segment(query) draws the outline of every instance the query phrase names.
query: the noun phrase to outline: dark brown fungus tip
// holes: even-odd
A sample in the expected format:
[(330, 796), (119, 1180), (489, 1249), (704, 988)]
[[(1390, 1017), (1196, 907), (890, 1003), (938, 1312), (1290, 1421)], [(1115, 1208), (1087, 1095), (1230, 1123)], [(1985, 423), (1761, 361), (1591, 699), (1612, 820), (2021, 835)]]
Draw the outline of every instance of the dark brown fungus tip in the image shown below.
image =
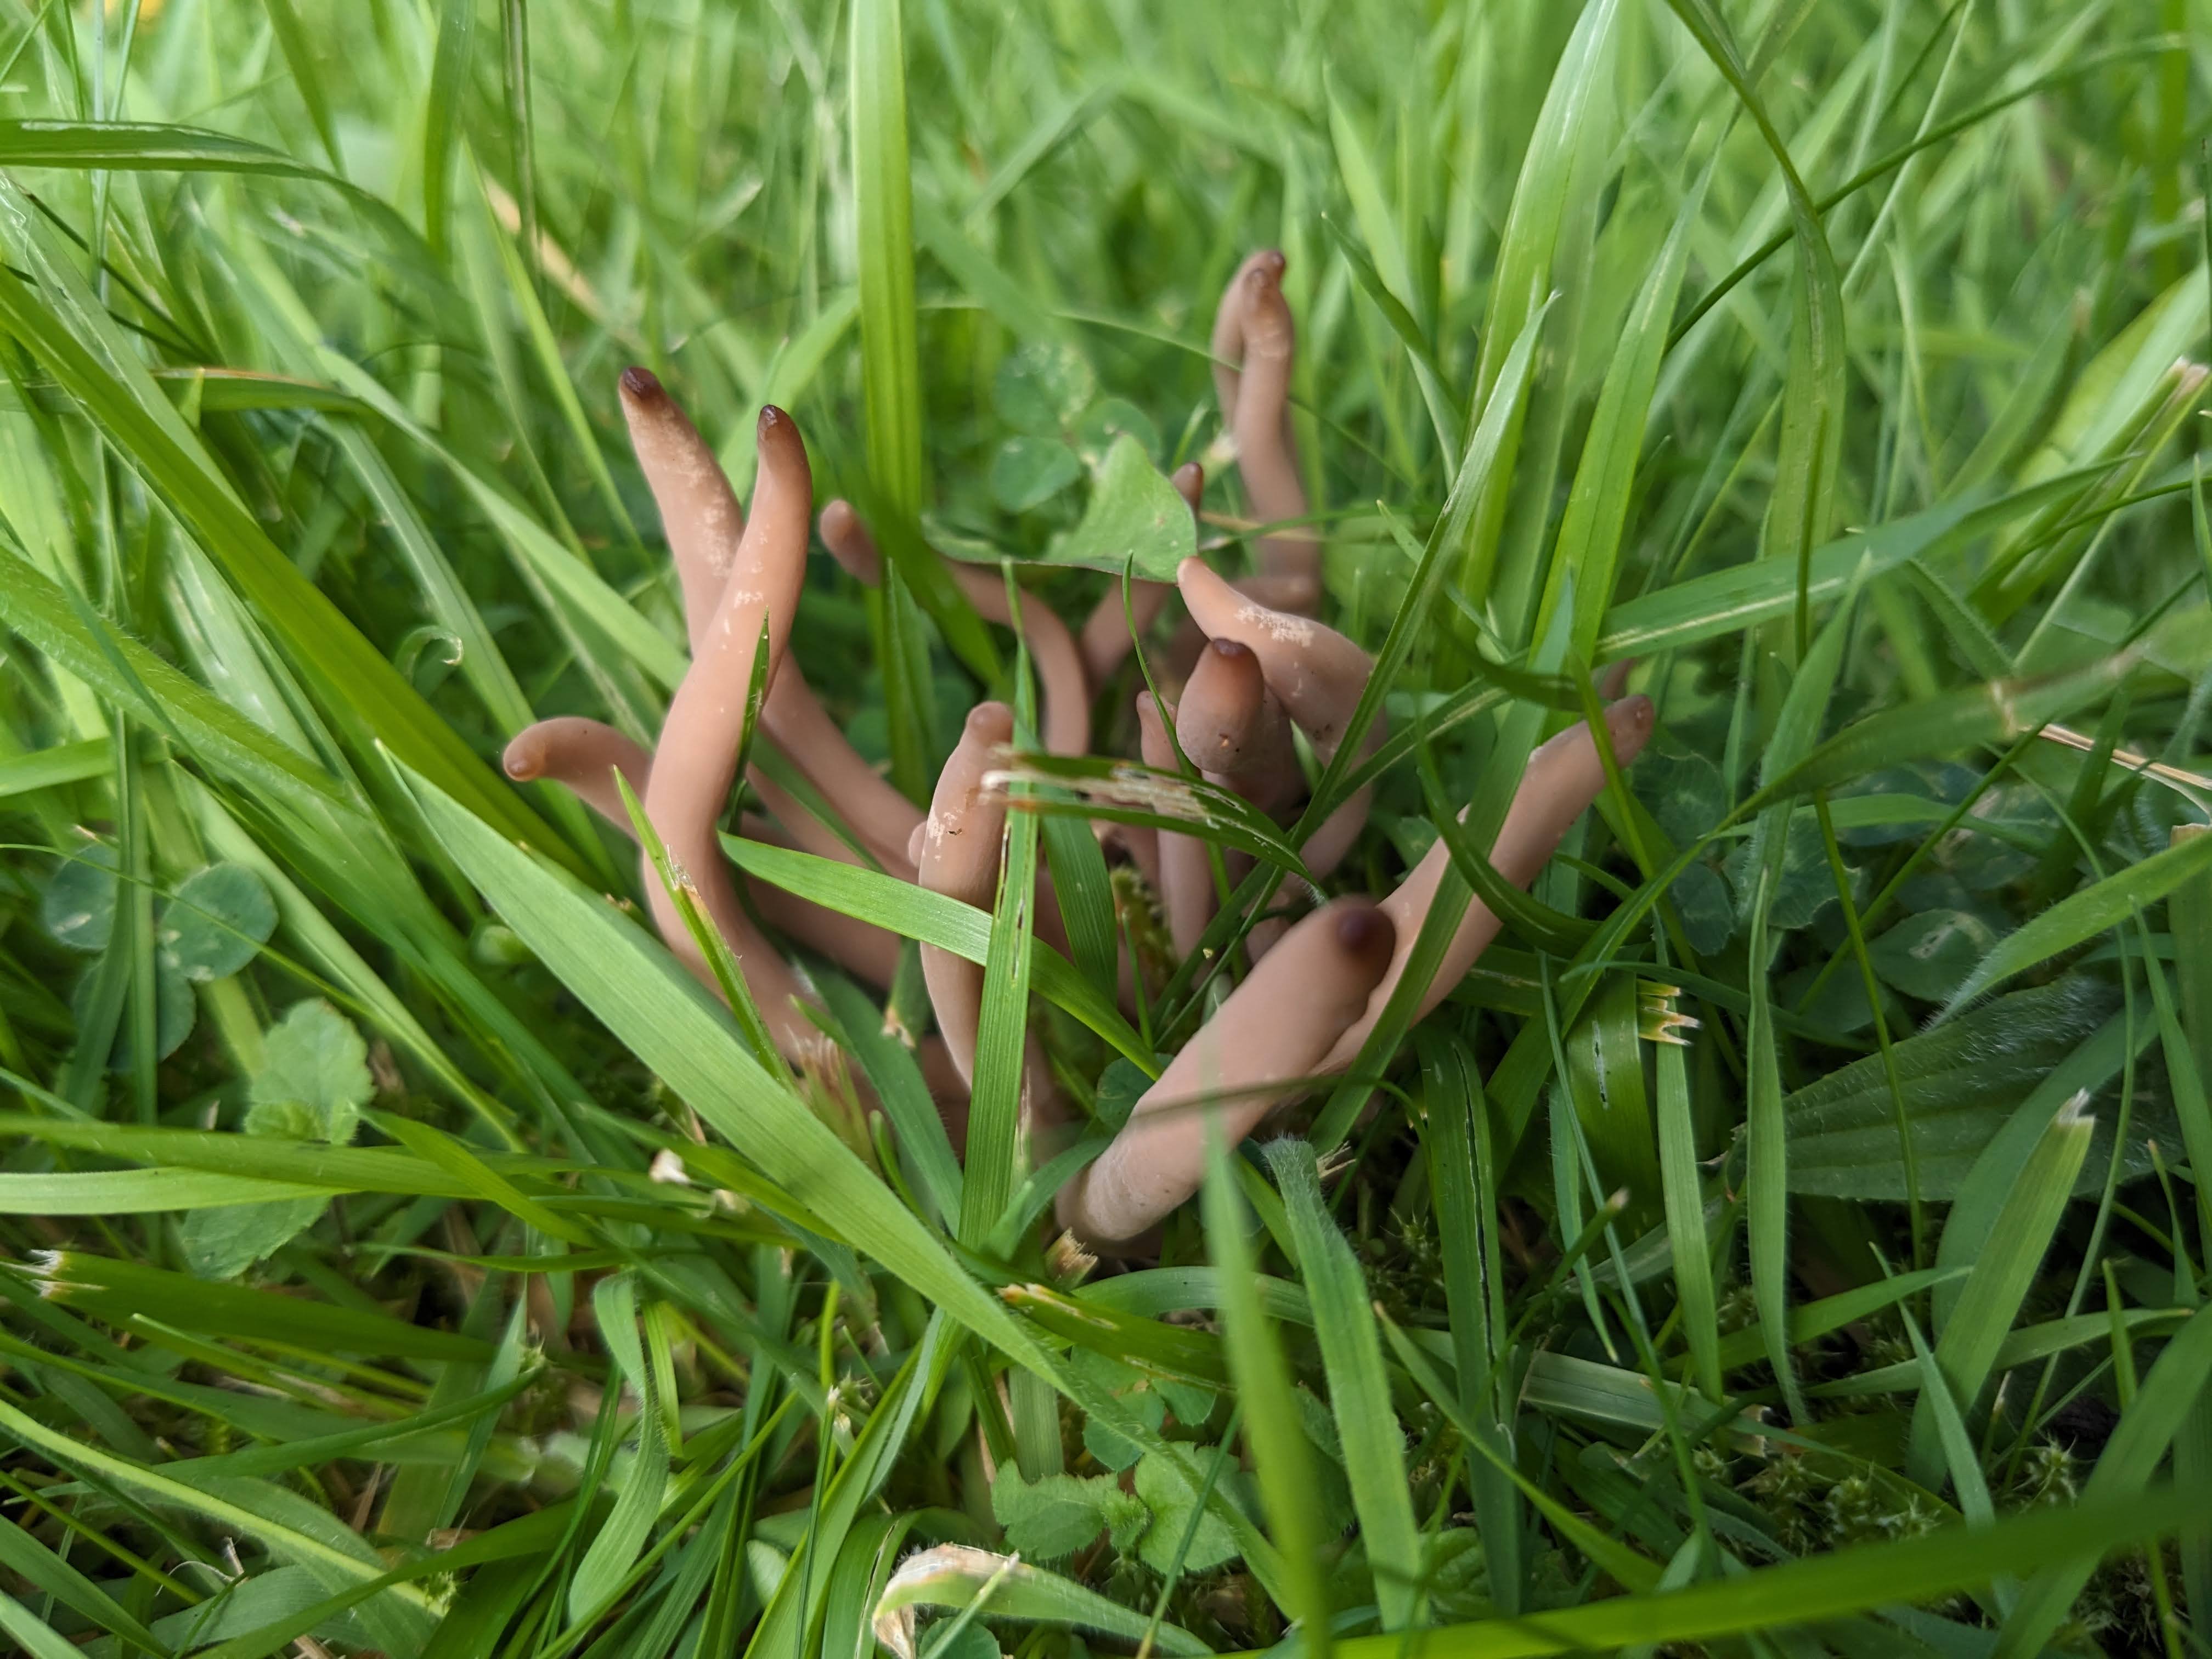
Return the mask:
[(665, 387), (655, 374), (642, 366), (633, 365), (623, 368), (619, 377), (619, 387), (622, 393), (631, 399), (642, 402), (665, 397)]
[(1194, 461), (1184, 464), (1176, 471), (1170, 482), (1195, 515), (1199, 512), (1205, 485), (1205, 471), (1200, 463)]
[(1395, 951), (1396, 930), (1389, 915), (1377, 907), (1370, 904), (1346, 906), (1335, 925), (1335, 943), (1346, 959), (1362, 970), (1379, 977)]

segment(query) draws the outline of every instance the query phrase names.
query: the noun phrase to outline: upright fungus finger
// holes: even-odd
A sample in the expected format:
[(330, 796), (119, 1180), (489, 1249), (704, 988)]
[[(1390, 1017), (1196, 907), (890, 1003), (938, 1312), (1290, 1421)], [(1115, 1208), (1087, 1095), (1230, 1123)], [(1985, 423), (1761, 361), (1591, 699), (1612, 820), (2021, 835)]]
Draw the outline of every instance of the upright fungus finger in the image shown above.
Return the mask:
[(1237, 450), (1239, 472), (1255, 514), (1262, 522), (1286, 524), (1286, 528), (1259, 538), (1256, 566), (1261, 576), (1300, 578), (1313, 584), (1304, 609), (1318, 602), (1320, 544), (1310, 527), (1289, 522), (1305, 520), (1310, 509), (1289, 429), (1290, 390), (1295, 356), (1295, 325), (1280, 284), (1286, 262), (1278, 250), (1264, 250), (1249, 257), (1240, 268), (1218, 314), (1213, 355), (1238, 365), (1233, 377), (1217, 362), (1217, 387)]
[[(1042, 687), (1043, 742), (1048, 752), (1070, 756), (1086, 753), (1090, 744), (1089, 684), (1080, 651), (1066, 624), (1039, 598), (1023, 592), (1018, 629), (1028, 646)], [(819, 526), (824, 543), (842, 568), (868, 586), (879, 583), (882, 566), (881, 552), (859, 514), (843, 500), (832, 500), (823, 510)], [(947, 558), (941, 564), (983, 619), (1001, 626), (1016, 627), (1002, 575), (999, 571)]]
[[(1216, 910), (1217, 895), (1205, 842), (1196, 836), (1161, 830), (1156, 833), (1159, 894), (1174, 950), (1180, 957), (1194, 951)], [(1141, 757), (1147, 767), (1174, 773), (1182, 769), (1160, 712), (1150, 691), (1140, 693), (1136, 699)]]
[(547, 779), (565, 786), (587, 805), (633, 839), (635, 834), (612, 776), (618, 769), (641, 800), (647, 785), (653, 758), (640, 744), (609, 726), (582, 717), (563, 716), (539, 721), (510, 738), (501, 761), (507, 776), (520, 783)]
[(855, 510), (844, 500), (839, 497), (830, 501), (821, 511), (818, 526), (823, 542), (839, 566), (864, 586), (873, 588), (881, 583), (882, 554)]
[[(1143, 638), (1158, 617), (1173, 590), (1172, 584), (1131, 578), (1126, 608), (1121, 580), (1115, 579), (1086, 618), (1079, 636), (1079, 648), (1091, 686), (1101, 688), (1129, 654), (1134, 640)], [(1200, 464), (1189, 461), (1172, 474), (1171, 483), (1197, 519), (1206, 477)]]
[(1238, 640), (1224, 637), (1210, 641), (1200, 655), (1176, 708), (1176, 733), (1184, 754), (1210, 778), (1231, 787), (1264, 811), (1273, 812), (1290, 804), (1304, 788), (1287, 714), (1267, 684), (1257, 656)]
[(1390, 916), (1368, 899), (1336, 899), (1291, 928), (1205, 1024), (1135, 1105), (1130, 1119), (1103, 1154), (1062, 1190), (1059, 1219), (1090, 1243), (1109, 1245), (1138, 1237), (1193, 1194), (1202, 1182), (1206, 1159), (1206, 1115), (1212, 1114), (1230, 1146), (1245, 1138), (1303, 1080), (1316, 1073), (1340, 1035), (1363, 1014), (1391, 961), (1395, 931)]
[[(1532, 754), (1490, 855), (1498, 872), (1515, 885), (1526, 888), (1548, 860), (1570, 828), (1605, 788), (1605, 773), (1589, 726), (1580, 723), (1550, 739)], [(1368, 1013), (1346, 1031), (1328, 1056), (1323, 1070), (1340, 1070), (1352, 1063), (1401, 976), (1449, 860), (1449, 851), (1440, 839), (1381, 906), (1395, 927), (1398, 944), (1387, 976), (1376, 990)], [(1469, 904), (1417, 1007), (1415, 1018), (1424, 1017), (1462, 979), (1500, 930), (1498, 918), (1477, 898)], [(1639, 755), (1652, 732), (1656, 714), (1650, 699), (1638, 695), (1614, 702), (1605, 710), (1608, 734), (1618, 763), (1626, 767)]]
[[(985, 787), (986, 775), (1000, 763), (999, 751), (1012, 740), (1012, 712), (1002, 702), (987, 702), (970, 710), (959, 743), (940, 773), (921, 835), (917, 862), (920, 885), (988, 910), (995, 902), (1007, 805), (1002, 794)], [(924, 944), (921, 954), (925, 980), (939, 1029), (963, 1082), (972, 1083), (977, 1024), (980, 1015), (984, 970), (981, 965), (937, 947)]]
[(635, 453), (654, 496), (678, 575), (691, 648), (696, 654), (732, 568), (745, 527), (745, 517), (712, 449), (653, 374), (641, 367), (626, 368), (619, 377), (620, 398)]
[[(796, 1054), (814, 1033), (793, 1004), (799, 983), (746, 918), (715, 827), (733, 784), (755, 664), (765, 620), (772, 672), (788, 636), (804, 576), (811, 504), (811, 475), (803, 443), (788, 416), (772, 406), (763, 410), (759, 422), (760, 477), (751, 516), (710, 622), (699, 630), (692, 663), (669, 706), (644, 796), (644, 805), (673, 863), (696, 890), (703, 908), (734, 952), (769, 1029), (787, 1054)], [(672, 949), (702, 981), (714, 982), (668, 891), (649, 869), (643, 879), (656, 924)]]
[(769, 738), (805, 779), (842, 817), (846, 824), (888, 872), (910, 881), (915, 866), (906, 852), (908, 840), (922, 821), (922, 813), (882, 776), (854, 749), (817, 700), (795, 661), (785, 660), (775, 676), (762, 714), (761, 725)]

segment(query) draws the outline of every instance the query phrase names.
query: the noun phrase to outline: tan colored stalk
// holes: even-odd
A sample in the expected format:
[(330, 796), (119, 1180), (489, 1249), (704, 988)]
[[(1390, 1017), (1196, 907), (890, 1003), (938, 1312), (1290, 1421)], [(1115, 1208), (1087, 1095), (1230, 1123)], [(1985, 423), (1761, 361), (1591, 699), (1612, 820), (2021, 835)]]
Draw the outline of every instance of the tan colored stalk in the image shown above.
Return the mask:
[[(1090, 737), (1089, 686), (1081, 654), (1066, 625), (1037, 596), (1021, 592), (1019, 630), (1026, 642), (1038, 677), (1042, 696), (1042, 737), (1048, 753), (1074, 756), (1088, 753)], [(823, 542), (842, 568), (866, 585), (874, 587), (881, 580), (882, 554), (866, 526), (848, 501), (835, 499), (823, 509), (819, 526)], [(945, 557), (940, 562), (983, 620), (1000, 626), (1015, 627), (1003, 576), (999, 571)]]
[(1302, 524), (1310, 510), (1290, 429), (1290, 390), (1295, 356), (1295, 326), (1280, 283), (1287, 263), (1279, 251), (1268, 249), (1249, 255), (1231, 279), (1218, 312), (1212, 343), (1217, 393), (1237, 451), (1238, 468), (1255, 514), (1263, 523), (1291, 526), (1257, 541), (1255, 566), (1261, 578), (1291, 578), (1306, 585), (1272, 598), (1303, 597), (1302, 611), (1314, 609), (1319, 599), (1320, 544), (1310, 528)]
[(815, 696), (795, 661), (786, 659), (771, 684), (760, 721), (764, 732), (888, 872), (910, 881), (915, 867), (906, 854), (907, 842), (924, 816), (857, 752)]
[[(1603, 768), (1587, 724), (1579, 724), (1550, 739), (1532, 754), (1489, 857), (1499, 873), (1516, 886), (1526, 888), (1548, 860), (1570, 828), (1606, 787)], [(1321, 1070), (1348, 1068), (1398, 981), (1449, 864), (1449, 851), (1440, 839), (1381, 906), (1395, 927), (1397, 944), (1388, 974), (1376, 990), (1367, 1012), (1342, 1034)], [(1424, 1018), (1466, 974), (1499, 931), (1500, 921), (1477, 898), (1470, 902), (1413, 1017)], [(1652, 732), (1656, 714), (1650, 699), (1638, 695), (1612, 703), (1604, 713), (1616, 762), (1625, 768), (1639, 755)]]
[(653, 758), (640, 744), (609, 726), (582, 717), (563, 716), (539, 721), (509, 739), (501, 760), (507, 775), (517, 783), (546, 780), (560, 783), (633, 841), (635, 831), (613, 778), (618, 769), (627, 780), (633, 793), (643, 797)]
[[(1178, 956), (1187, 956), (1195, 948), (1215, 912), (1218, 898), (1205, 840), (1196, 836), (1158, 829), (1155, 831), (1158, 873), (1158, 889), (1173, 947)], [(1136, 698), (1142, 760), (1148, 766), (1167, 772), (1181, 771), (1175, 749), (1151, 692), (1141, 692)]]
[(654, 496), (679, 580), (690, 641), (695, 656), (701, 648), (702, 634), (714, 619), (745, 529), (745, 517), (710, 447), (650, 371), (632, 366), (619, 376), (620, 399), (635, 454)]
[(1217, 1120), (1224, 1140), (1232, 1146), (1253, 1131), (1300, 1082), (1316, 1073), (1341, 1031), (1362, 1015), (1391, 960), (1395, 930), (1384, 910), (1363, 898), (1342, 898), (1317, 910), (1291, 928), (1182, 1050), (1137, 1103), (1128, 1121), (1103, 1154), (1061, 1190), (1058, 1205), (1060, 1221), (1090, 1243), (1110, 1246), (1143, 1235), (1198, 1190), (1205, 1170), (1206, 1114)]
[[(969, 712), (958, 744), (941, 771), (920, 840), (917, 877), (921, 886), (988, 911), (995, 903), (1007, 807), (1002, 793), (985, 787), (986, 775), (998, 765), (1013, 732), (1012, 712), (1002, 702), (986, 702)], [(984, 976), (982, 966), (935, 946), (923, 945), (921, 954), (924, 976), (939, 1029), (963, 1084), (971, 1084)]]
[[(755, 907), (772, 925), (878, 987), (888, 987), (895, 975), (902, 947), (897, 934), (807, 900), (762, 880), (749, 884)], [(755, 769), (750, 781), (775, 820), (774, 833), (761, 839), (850, 866), (865, 867), (865, 861), (848, 844), (796, 799)]]
[[(698, 629), (691, 666), (675, 692), (662, 728), (642, 802), (677, 870), (696, 889), (703, 908), (734, 952), (769, 1030), (787, 1055), (799, 1055), (817, 1034), (795, 1006), (799, 982), (746, 918), (715, 829), (733, 784), (755, 661), (765, 623), (772, 666), (783, 653), (804, 577), (811, 505), (811, 474), (803, 443), (789, 416), (772, 406), (763, 410), (759, 422), (760, 473), (751, 514), (712, 617)], [(653, 917), (665, 940), (696, 975), (711, 986), (714, 979), (657, 873), (647, 868), (642, 878)]]

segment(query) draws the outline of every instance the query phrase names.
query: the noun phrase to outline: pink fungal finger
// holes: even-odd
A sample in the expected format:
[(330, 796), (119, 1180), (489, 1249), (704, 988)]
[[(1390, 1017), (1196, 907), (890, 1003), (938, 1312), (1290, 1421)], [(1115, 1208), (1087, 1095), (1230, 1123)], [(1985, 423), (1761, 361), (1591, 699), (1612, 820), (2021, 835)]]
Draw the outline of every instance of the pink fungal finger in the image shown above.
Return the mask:
[[(1041, 736), (1048, 753), (1077, 757), (1088, 752), (1090, 743), (1090, 697), (1086, 672), (1074, 638), (1064, 623), (1037, 596), (1021, 592), (1019, 630), (1027, 642), (1041, 689)], [(945, 563), (955, 581), (983, 619), (1004, 626), (1013, 626), (1004, 578), (995, 571), (946, 559)]]
[(1276, 812), (1303, 793), (1304, 779), (1298, 765), (1288, 716), (1267, 686), (1257, 657), (1239, 641), (1225, 637), (1211, 641), (1200, 655), (1176, 706), (1176, 735), (1185, 754), (1208, 778), (1231, 787), (1264, 811)]
[[(1263, 249), (1246, 258), (1224, 289), (1211, 341), (1217, 395), (1254, 514), (1263, 523), (1304, 520), (1310, 511), (1289, 430), (1289, 394), (1295, 347), (1294, 325), (1280, 285), (1286, 262), (1279, 250)], [(1262, 597), (1273, 608), (1310, 613), (1320, 604), (1319, 544), (1311, 530), (1303, 526), (1258, 540), (1255, 562), (1261, 579), (1278, 584)]]
[(841, 816), (848, 827), (889, 873), (912, 880), (915, 868), (905, 850), (923, 815), (857, 752), (815, 696), (795, 661), (786, 659), (775, 676), (761, 717), (762, 728), (795, 768)]
[(1065, 1188), (1059, 1198), (1059, 1219), (1090, 1243), (1109, 1245), (1138, 1237), (1190, 1197), (1202, 1182), (1206, 1161), (1206, 1116), (1211, 1114), (1232, 1146), (1257, 1127), (1271, 1110), (1317, 1071), (1340, 1034), (1362, 1016), (1392, 959), (1394, 926), (1382, 909), (1363, 898), (1344, 898), (1320, 908), (1291, 928), (1205, 1024), (1137, 1103), (1129, 1120), (1104, 1153)]
[[(1192, 616), (1210, 638), (1233, 640), (1248, 647), (1257, 659), (1267, 684), (1325, 763), (1333, 757), (1373, 671), (1373, 659), (1345, 635), (1310, 618), (1271, 608), (1241, 592), (1197, 558), (1185, 560), (1178, 570), (1178, 585)], [(1336, 810), (1310, 837), (1302, 853), (1310, 871), (1324, 875), (1349, 851), (1365, 822), (1372, 790), (1362, 789)], [(1369, 752), (1383, 739), (1385, 725), (1378, 716), (1365, 733), (1362, 748)]]
[[(716, 825), (733, 784), (756, 656), (765, 618), (771, 665), (781, 656), (790, 629), (804, 576), (811, 479), (803, 442), (787, 415), (772, 406), (763, 410), (759, 422), (760, 476), (751, 517), (711, 619), (699, 630), (691, 667), (672, 699), (647, 781), (643, 805), (674, 866), (696, 890), (703, 908), (735, 954), (768, 1028), (786, 1054), (798, 1054), (813, 1040), (813, 1030), (794, 1006), (799, 982), (747, 920), (717, 838)], [(714, 980), (658, 873), (647, 868), (643, 881), (656, 925), (672, 951), (710, 987)]]
[(855, 510), (842, 498), (830, 501), (823, 509), (817, 524), (823, 544), (841, 567), (865, 586), (874, 587), (880, 584), (882, 564), (881, 553)]
[(513, 737), (503, 753), (502, 763), (508, 777), (520, 783), (545, 779), (560, 783), (633, 840), (635, 833), (612, 776), (618, 769), (641, 800), (648, 782), (652, 758), (641, 745), (609, 726), (581, 717), (562, 716), (540, 721)]
[[(1194, 951), (1215, 912), (1218, 898), (1205, 842), (1197, 836), (1160, 830), (1155, 835), (1159, 894), (1173, 948), (1180, 957)], [(1178, 760), (1152, 694), (1144, 691), (1135, 699), (1140, 733), (1140, 754), (1145, 764), (1163, 771), (1180, 771)]]
[[(757, 878), (750, 886), (756, 908), (773, 925), (879, 987), (888, 987), (896, 973), (901, 949), (899, 938), (889, 931), (798, 896)], [(825, 823), (756, 769), (750, 781), (777, 822), (765, 839), (819, 857), (856, 866), (864, 860)], [(749, 827), (746, 834), (762, 839)]]
[[(1526, 888), (1549, 860), (1569, 829), (1606, 787), (1603, 768), (1588, 725), (1580, 723), (1549, 740), (1532, 754), (1489, 857), (1499, 873), (1516, 886)], [(1336, 1042), (1322, 1070), (1340, 1070), (1350, 1066), (1397, 983), (1450, 860), (1441, 839), (1381, 905), (1396, 928), (1397, 945), (1387, 975), (1374, 993), (1368, 1012)], [(1462, 979), (1500, 930), (1498, 918), (1477, 898), (1471, 901), (1414, 1015), (1422, 1018)], [(1650, 699), (1638, 695), (1613, 703), (1605, 711), (1608, 735), (1618, 763), (1626, 767), (1640, 753), (1654, 729), (1655, 711)]]
[[(1074, 756), (1088, 752), (1090, 738), (1089, 685), (1081, 653), (1066, 624), (1040, 599), (1024, 592), (1018, 628), (1027, 643), (1042, 689), (1043, 741), (1048, 753)], [(882, 556), (865, 523), (847, 501), (835, 499), (823, 508), (819, 526), (824, 543), (842, 568), (868, 586), (880, 582)], [(941, 560), (945, 570), (983, 619), (1001, 626), (1016, 627), (1001, 574), (994, 570), (949, 559)]]
[[(921, 836), (917, 879), (924, 888), (988, 910), (994, 903), (1001, 862), (1006, 805), (1003, 795), (985, 787), (984, 778), (1000, 762), (1000, 751), (1012, 740), (1012, 712), (1002, 702), (984, 702), (969, 712), (959, 744), (941, 772)], [(963, 1082), (971, 1084), (983, 981), (983, 967), (940, 948), (924, 944), (921, 951), (924, 976), (939, 1029)]]
[[(1079, 649), (1091, 686), (1102, 687), (1130, 653), (1134, 639), (1141, 639), (1156, 622), (1172, 592), (1172, 584), (1131, 578), (1125, 611), (1121, 580), (1117, 577), (1092, 610), (1079, 635)], [(1204, 488), (1204, 469), (1194, 461), (1179, 467), (1170, 480), (1196, 519)]]
[(625, 368), (619, 379), (620, 399), (635, 453), (654, 496), (678, 575), (690, 645), (696, 655), (717, 606), (745, 531), (745, 518), (712, 449), (653, 374), (641, 367)]

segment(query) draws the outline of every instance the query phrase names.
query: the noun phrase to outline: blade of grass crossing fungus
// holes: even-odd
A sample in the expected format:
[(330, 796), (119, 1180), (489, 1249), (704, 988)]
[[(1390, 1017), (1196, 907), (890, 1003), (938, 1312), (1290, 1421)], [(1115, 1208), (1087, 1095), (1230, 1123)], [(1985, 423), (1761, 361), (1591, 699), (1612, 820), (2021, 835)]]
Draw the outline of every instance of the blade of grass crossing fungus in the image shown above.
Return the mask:
[(1208, 1249), (1219, 1275), (1224, 1344), (1231, 1375), (1243, 1412), (1244, 1430), (1270, 1534), (1290, 1578), (1282, 1601), (1299, 1626), (1306, 1654), (1327, 1659), (1331, 1647), (1330, 1601), (1312, 1500), (1316, 1485), (1313, 1448), (1306, 1437), (1281, 1344), (1260, 1302), (1245, 1212), (1218, 1125), (1207, 1118), (1207, 1168), (1201, 1198)]
[(976, 1041), (974, 1085), (971, 1094), (959, 1232), (962, 1242), (974, 1248), (986, 1241), (1012, 1197), (1023, 1152), (1029, 999), (1033, 955), (1039, 818), (1018, 811), (1006, 815), (998, 897), (992, 921)]
[(1328, 1210), (1311, 1144), (1285, 1138), (1270, 1143), (1265, 1155), (1281, 1193), (1312, 1306), (1338, 1435), (1385, 1628), (1405, 1628), (1421, 1620), (1424, 1598), (1419, 1589), (1423, 1551), (1403, 1461), (1402, 1434), (1393, 1408), (1369, 1291), (1357, 1258)]
[(872, 492), (880, 499), (872, 521), (888, 556), (879, 599), (872, 603), (879, 653), (884, 663), (893, 779), (912, 799), (925, 799), (934, 769), (928, 751), (928, 673), (918, 612), (908, 584), (908, 549), (923, 500), (923, 434), (915, 309), (912, 207), (902, 0), (859, 0), (851, 22), (850, 106), (866, 449)]

